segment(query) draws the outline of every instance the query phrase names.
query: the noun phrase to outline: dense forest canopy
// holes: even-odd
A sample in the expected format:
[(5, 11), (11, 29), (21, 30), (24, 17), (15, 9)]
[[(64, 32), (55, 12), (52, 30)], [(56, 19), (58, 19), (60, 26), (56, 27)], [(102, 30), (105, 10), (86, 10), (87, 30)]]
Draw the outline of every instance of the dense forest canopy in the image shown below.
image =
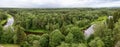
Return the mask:
[[(39, 9), (34, 9), (36, 8), (31, 9), (19, 8), (1, 8), (0, 11), (0, 44), (17, 44), (21, 46), (22, 47), (119, 47), (120, 35), (120, 29), (119, 31), (120, 25), (119, 27), (120, 21), (120, 13), (119, 8), (57, 8)], [(92, 34), (87, 38), (86, 39), (85, 31), (92, 25), (94, 25), (94, 29), (93, 27), (94, 33)], [(6, 28), (3, 27), (8, 23), (8, 19), (10, 18), (13, 17), (14, 19), (14, 24), (11, 26), (9, 26)]]

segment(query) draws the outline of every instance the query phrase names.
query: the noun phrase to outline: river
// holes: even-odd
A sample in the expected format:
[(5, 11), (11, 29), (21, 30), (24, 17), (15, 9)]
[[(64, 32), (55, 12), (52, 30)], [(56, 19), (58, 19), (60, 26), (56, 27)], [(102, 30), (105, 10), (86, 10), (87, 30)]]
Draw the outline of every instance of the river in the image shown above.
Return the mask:
[(7, 23), (4, 25), (4, 29), (9, 28), (7, 27), (12, 27), (12, 26), (14, 22), (14, 18), (12, 17), (11, 17), (7, 19)]
[(91, 25), (89, 28), (84, 31), (84, 34), (87, 39), (91, 34), (95, 33), (94, 32), (94, 25)]

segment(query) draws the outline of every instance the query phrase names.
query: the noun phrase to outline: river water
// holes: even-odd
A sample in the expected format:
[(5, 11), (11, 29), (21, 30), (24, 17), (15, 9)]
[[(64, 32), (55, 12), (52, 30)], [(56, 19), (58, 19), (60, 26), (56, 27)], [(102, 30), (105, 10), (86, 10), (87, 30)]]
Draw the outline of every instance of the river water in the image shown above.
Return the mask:
[(12, 26), (14, 22), (14, 18), (12, 17), (7, 19), (7, 23), (4, 25), (4, 29), (6, 29), (8, 27), (12, 27)]
[(89, 28), (84, 31), (84, 34), (87, 39), (91, 34), (95, 33), (94, 32), (94, 25), (91, 25)]

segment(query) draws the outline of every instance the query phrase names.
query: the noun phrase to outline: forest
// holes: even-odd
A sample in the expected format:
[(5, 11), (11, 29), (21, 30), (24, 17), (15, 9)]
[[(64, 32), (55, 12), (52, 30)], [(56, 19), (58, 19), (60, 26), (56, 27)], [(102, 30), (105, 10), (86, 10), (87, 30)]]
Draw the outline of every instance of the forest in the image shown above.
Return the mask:
[(14, 44), (19, 46), (20, 47), (120, 47), (120, 9), (118, 8), (46, 8), (42, 9), (38, 8), (32, 8), (28, 9), (24, 8), (1, 8), (0, 11), (0, 47), (1, 45), (10, 44)]

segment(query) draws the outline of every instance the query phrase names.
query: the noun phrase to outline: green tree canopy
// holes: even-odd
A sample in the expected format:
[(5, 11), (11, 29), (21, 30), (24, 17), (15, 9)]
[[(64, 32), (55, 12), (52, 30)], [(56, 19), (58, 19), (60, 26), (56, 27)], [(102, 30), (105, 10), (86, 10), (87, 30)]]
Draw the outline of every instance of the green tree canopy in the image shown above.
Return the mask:
[(48, 41), (50, 41), (49, 45), (52, 47), (56, 47), (56, 46), (60, 45), (60, 44), (64, 39), (64, 35), (58, 30), (53, 30), (55, 31), (51, 32), (50, 36), (50, 40)]
[(81, 31), (79, 27), (72, 27), (70, 30), (70, 31), (73, 35), (73, 39), (74, 37), (73, 42), (76, 43), (81, 43), (85, 41), (84, 33)]
[(99, 37), (96, 37), (95, 39), (90, 42), (89, 41), (89, 46), (92, 47), (104, 47), (105, 44), (104, 43)]
[(65, 38), (65, 42), (68, 43), (72, 43), (74, 39), (73, 36), (73, 35), (70, 31), (67, 36)]
[(47, 34), (43, 34), (40, 39), (40, 47), (48, 47), (49, 45), (49, 35)]

